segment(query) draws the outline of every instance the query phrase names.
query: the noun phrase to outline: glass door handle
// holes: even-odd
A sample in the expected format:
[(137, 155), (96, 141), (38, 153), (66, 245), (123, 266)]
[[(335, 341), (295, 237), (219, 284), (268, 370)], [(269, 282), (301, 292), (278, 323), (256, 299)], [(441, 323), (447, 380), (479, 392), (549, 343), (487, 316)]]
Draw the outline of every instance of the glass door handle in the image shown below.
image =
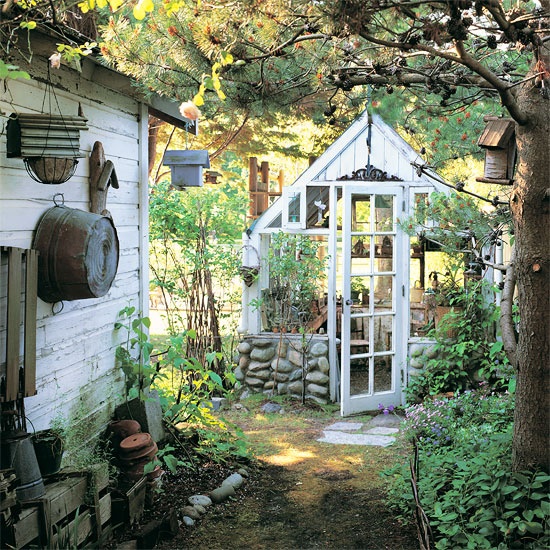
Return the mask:
[(353, 305), (353, 303), (354, 303), (352, 299), (347, 299), (345, 303), (345, 304), (349, 306)]

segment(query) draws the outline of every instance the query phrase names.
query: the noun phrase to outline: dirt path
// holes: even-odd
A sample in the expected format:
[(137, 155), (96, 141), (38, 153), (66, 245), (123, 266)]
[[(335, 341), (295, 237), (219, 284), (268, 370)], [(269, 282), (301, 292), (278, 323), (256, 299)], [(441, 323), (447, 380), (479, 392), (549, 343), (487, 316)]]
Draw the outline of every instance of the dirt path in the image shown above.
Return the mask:
[(257, 409), (232, 410), (226, 416), (243, 428), (256, 452), (259, 462), (250, 468), (250, 477), (244, 486), (238, 490), (237, 498), (211, 508), (195, 526), (184, 530), (174, 539), (165, 541), (158, 546), (165, 549), (282, 550), (329, 548), (333, 550), (364, 549), (414, 550), (418, 548), (414, 531), (403, 527), (385, 506), (383, 482), (378, 473), (394, 460), (399, 452), (399, 448), (332, 444), (317, 442), (324, 427), (341, 420), (338, 415), (284, 405), (284, 414), (263, 414)]

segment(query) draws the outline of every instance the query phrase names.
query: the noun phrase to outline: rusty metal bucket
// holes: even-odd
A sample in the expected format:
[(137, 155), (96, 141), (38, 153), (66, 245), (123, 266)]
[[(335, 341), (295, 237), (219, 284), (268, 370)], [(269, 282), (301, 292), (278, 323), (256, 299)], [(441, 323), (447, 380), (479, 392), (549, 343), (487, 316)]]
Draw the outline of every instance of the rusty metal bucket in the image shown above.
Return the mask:
[(119, 256), (119, 243), (116, 230), (111, 218), (63, 206), (55, 206), (46, 211), (39, 222), (36, 232), (33, 247), (39, 251), (38, 270), (38, 295), (43, 301), (52, 303), (64, 300), (73, 300), (102, 297), (109, 291), (117, 272)]

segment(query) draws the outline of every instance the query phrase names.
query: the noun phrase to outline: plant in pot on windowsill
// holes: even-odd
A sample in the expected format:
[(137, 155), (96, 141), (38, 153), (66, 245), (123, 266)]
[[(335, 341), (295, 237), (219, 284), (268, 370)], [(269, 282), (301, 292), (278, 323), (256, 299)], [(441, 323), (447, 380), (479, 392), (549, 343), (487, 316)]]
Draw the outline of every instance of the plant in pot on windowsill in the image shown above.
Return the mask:
[(355, 304), (360, 303), (367, 306), (368, 302), (369, 290), (361, 278), (353, 277), (351, 283), (351, 297)]

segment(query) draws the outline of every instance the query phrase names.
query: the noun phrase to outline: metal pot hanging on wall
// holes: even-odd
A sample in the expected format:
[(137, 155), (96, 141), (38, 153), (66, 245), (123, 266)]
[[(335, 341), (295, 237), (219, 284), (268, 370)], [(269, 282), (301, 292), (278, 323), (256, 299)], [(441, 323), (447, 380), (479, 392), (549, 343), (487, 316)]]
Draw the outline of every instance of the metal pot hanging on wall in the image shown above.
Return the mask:
[(113, 221), (108, 217), (62, 206), (55, 206), (46, 211), (38, 225), (33, 247), (39, 251), (38, 270), (38, 296), (45, 302), (54, 303), (60, 301), (102, 297), (109, 291), (117, 272), (119, 256), (119, 241)]

